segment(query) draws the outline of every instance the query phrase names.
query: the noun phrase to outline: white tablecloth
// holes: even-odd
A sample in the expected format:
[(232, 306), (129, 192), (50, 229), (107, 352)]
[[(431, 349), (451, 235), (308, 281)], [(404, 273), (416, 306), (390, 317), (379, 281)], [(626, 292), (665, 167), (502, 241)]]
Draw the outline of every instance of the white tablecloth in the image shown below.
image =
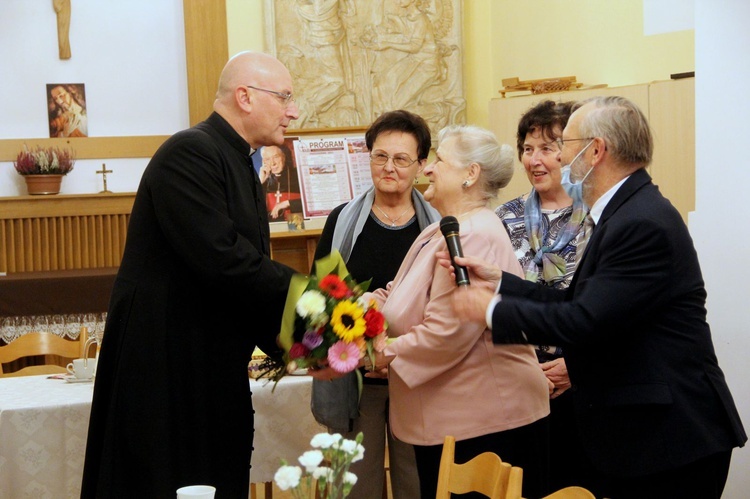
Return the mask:
[[(93, 387), (93, 383), (68, 383), (64, 380), (48, 379), (46, 375), (10, 378), (0, 378), (0, 499), (30, 498), (49, 499), (79, 497)], [(309, 442), (314, 434), (325, 430), (315, 422), (309, 409), (311, 378), (307, 376), (286, 376), (272, 393), (273, 384), (265, 381), (250, 380), (255, 412), (255, 432), (251, 474), (251, 482), (271, 482), (282, 457), (293, 463), (309, 447)]]
[(60, 379), (48, 379), (45, 375), (0, 379), (0, 496), (10, 498), (79, 498), (82, 472), (93, 387), (93, 383), (69, 383)]
[(310, 441), (315, 434), (326, 431), (325, 427), (318, 425), (310, 411), (311, 378), (307, 376), (285, 376), (273, 392), (273, 383), (266, 380), (251, 380), (250, 385), (253, 396), (253, 404), (255, 412), (255, 423), (254, 446), (251, 463), (250, 481), (255, 483), (272, 481), (274, 474), (281, 464), (280, 459), (284, 459), (290, 464), (298, 464), (297, 459), (304, 451), (311, 450)]

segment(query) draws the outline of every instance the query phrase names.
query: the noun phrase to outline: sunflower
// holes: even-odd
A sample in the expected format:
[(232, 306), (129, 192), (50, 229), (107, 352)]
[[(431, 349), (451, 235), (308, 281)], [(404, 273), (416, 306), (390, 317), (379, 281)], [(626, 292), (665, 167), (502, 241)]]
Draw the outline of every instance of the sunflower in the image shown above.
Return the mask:
[(367, 326), (362, 308), (355, 303), (349, 300), (345, 300), (338, 303), (333, 310), (331, 320), (331, 325), (335, 334), (340, 338), (346, 342), (350, 342), (364, 334)]

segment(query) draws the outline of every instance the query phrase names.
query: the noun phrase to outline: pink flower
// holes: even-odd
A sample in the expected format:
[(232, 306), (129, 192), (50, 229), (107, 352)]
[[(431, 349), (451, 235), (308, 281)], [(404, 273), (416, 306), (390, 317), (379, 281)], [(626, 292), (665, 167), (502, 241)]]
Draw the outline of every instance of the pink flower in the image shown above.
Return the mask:
[(329, 348), (327, 357), (330, 367), (339, 373), (345, 373), (353, 371), (358, 366), (360, 355), (360, 351), (356, 344), (352, 343), (347, 343), (343, 341), (338, 341)]

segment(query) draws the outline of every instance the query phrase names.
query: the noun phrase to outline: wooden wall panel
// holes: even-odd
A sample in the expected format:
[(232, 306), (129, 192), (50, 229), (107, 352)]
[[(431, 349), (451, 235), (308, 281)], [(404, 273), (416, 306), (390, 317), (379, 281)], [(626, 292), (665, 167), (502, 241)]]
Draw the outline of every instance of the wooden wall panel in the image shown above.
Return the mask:
[(687, 222), (687, 214), (695, 209), (695, 78), (689, 78), (673, 81), (656, 82), (650, 85), (649, 100), (649, 118), (654, 138), (654, 154), (650, 171), (654, 182), (678, 210)]
[[(40, 196), (25, 196), (0, 198), (0, 273), (81, 269), (113, 267), (119, 266), (124, 251), (130, 214), (135, 197), (135, 193), (111, 194)], [(272, 257), (302, 273), (308, 274), (321, 229), (290, 232), (280, 232), (271, 234), (271, 245)]]
[[(515, 150), (517, 124), (522, 114), (539, 101), (548, 99), (556, 101), (579, 100), (601, 95), (618, 95), (629, 99), (637, 104), (648, 118), (654, 135), (655, 147), (654, 157), (649, 172), (660, 189), (672, 202), (687, 222), (688, 212), (694, 210), (695, 198), (695, 122), (694, 79), (657, 82), (630, 86), (512, 97), (491, 100), (489, 106), (490, 128), (501, 142), (512, 145)], [(497, 197), (501, 204), (531, 190), (522, 165), (517, 161), (517, 167), (511, 182)]]
[(0, 198), (0, 272), (20, 272), (113, 267), (119, 265), (123, 253), (128, 220), (135, 194), (125, 194), (36, 197), (38, 196), (22, 196), (11, 198)]
[(192, 126), (205, 119), (212, 111), (220, 74), (228, 59), (228, 51), (226, 5), (224, 1), (188, 0), (183, 0), (189, 107), (190, 126)]

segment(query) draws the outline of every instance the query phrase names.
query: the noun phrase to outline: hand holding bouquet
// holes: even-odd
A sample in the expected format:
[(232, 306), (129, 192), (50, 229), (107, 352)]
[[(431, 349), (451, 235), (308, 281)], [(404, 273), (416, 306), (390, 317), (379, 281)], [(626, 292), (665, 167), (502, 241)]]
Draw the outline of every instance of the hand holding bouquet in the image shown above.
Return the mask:
[(369, 285), (369, 281), (359, 284), (350, 276), (339, 253), (335, 251), (330, 255), (316, 262), (316, 276), (294, 275), (291, 283), (283, 316), (279, 342), (284, 349), (284, 367), (273, 376), (277, 381), (286, 374), (302, 368), (314, 368), (327, 365), (339, 373), (347, 373), (355, 370), (366, 355), (373, 366), (375, 352), (385, 349), (387, 323), (374, 300), (365, 300), (363, 296)]

